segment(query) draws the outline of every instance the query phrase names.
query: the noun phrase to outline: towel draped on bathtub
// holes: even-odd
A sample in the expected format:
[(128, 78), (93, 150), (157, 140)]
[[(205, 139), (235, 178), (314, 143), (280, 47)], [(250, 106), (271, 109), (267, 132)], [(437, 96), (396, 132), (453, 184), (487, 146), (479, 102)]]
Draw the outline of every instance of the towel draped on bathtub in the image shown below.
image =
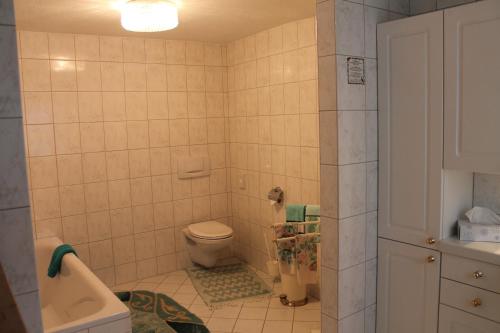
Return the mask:
[(74, 249), (71, 245), (67, 244), (62, 244), (55, 249), (52, 255), (51, 261), (48, 268), (48, 277), (53, 278), (60, 272), (63, 258), (66, 254), (71, 253), (75, 255), (77, 255), (76, 251)]

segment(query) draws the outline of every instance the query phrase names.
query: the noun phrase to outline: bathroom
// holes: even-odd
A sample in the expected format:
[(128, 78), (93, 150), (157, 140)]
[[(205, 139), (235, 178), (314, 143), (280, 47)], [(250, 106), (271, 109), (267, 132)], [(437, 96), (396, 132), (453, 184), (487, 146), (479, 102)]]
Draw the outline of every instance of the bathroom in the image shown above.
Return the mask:
[[(8, 296), (0, 306), (0, 332), (140, 332), (129, 297), (153, 295), (187, 311), (200, 332), (365, 332), (459, 332), (466, 331), (499, 332), (500, 245), (455, 228), (469, 210), (496, 222), (500, 211), (500, 155), (497, 148), (498, 98), (498, 43), (486, 43), (500, 27), (500, 9), (497, 0), (419, 0), (167, 1), (178, 10), (178, 20), (163, 32), (132, 32), (123, 17), (127, 1), (1, 0), (0, 5), (0, 147), (2, 154), (0, 161), (0, 291)], [(290, 211), (320, 206), (320, 219), (299, 219), (322, 227), (305, 234), (319, 240), (308, 251), (312, 284), (297, 283), (301, 267), (282, 259), (275, 225), (290, 220)], [(210, 303), (194, 276), (214, 271), (216, 279), (227, 273), (219, 267), (245, 267), (244, 274), (258, 285), (247, 296)], [(484, 50), (474, 55), (464, 51), (466, 73), (465, 90), (456, 93), (449, 83), (464, 74), (454, 72), (453, 41), (453, 22), (465, 25), (464, 50)], [(60, 258), (60, 271), (53, 280), (46, 277), (53, 250), (65, 242), (75, 251)], [(464, 114), (454, 113), (454, 93), (463, 94)], [(472, 102), (483, 104), (473, 115), (466, 113)], [(182, 331), (175, 321), (165, 332)], [(222, 289), (233, 290), (232, 281), (224, 280)], [(62, 323), (61, 314), (75, 319)]]
[[(317, 98), (317, 62), (314, 1), (294, 1), (289, 10), (282, 12), (281, 4), (256, 4), (241, 2), (238, 6), (214, 2), (204, 4), (194, 1), (178, 3), (178, 26), (164, 32), (137, 32), (124, 30), (126, 1), (103, 1), (72, 3), (62, 1), (41, 4), (18, 0), (14, 4), (22, 111), (29, 203), (16, 205), (30, 207), (38, 271), (46, 271), (54, 237), (71, 246), (82, 263), (112, 291), (145, 290), (166, 294), (200, 318), (211, 331), (246, 331), (258, 329), (271, 331), (280, 326), (289, 331), (319, 329), (320, 315), (318, 272), (315, 283), (301, 287), (301, 301), (309, 294), (308, 303), (294, 309), (279, 302), (280, 287), (267, 272), (267, 262), (276, 257), (271, 225), (285, 222), (287, 204), (319, 204), (319, 114)], [(267, 298), (232, 300), (225, 309), (220, 309), (201, 298), (184, 270), (196, 263), (209, 267), (236, 259), (254, 269), (269, 290)], [(38, 280), (44, 330), (54, 331), (96, 329), (75, 324), (57, 323), (58, 303), (70, 305), (47, 294), (64, 287), (43, 280)], [(283, 189), (276, 198), (267, 198), (273, 188)], [(239, 15), (240, 24), (234, 21), (233, 15)]]

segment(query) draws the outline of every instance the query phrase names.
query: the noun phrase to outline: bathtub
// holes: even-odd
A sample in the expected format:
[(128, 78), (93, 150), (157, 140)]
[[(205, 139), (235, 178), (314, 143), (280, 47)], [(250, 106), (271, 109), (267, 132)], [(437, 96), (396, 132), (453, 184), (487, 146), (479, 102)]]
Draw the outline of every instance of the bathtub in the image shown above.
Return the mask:
[(37, 273), (40, 291), (42, 319), (45, 333), (68, 333), (79, 332), (92, 333), (96, 332), (117, 333), (127, 333), (131, 332), (130, 314), (128, 309), (113, 293), (110, 289), (106, 286), (73, 254), (68, 254), (64, 256), (61, 272), (54, 278), (48, 278), (47, 271), (53, 251), (57, 246), (63, 243), (57, 238), (46, 238), (35, 241), (35, 248), (37, 264)]

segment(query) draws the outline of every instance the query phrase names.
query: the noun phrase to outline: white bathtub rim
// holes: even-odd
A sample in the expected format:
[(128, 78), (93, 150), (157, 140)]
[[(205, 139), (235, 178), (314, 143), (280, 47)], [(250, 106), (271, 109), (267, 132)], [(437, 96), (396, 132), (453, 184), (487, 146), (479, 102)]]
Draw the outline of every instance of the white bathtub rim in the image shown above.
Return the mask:
[[(73, 254), (67, 254), (64, 257), (61, 273), (56, 276), (55, 279), (64, 278), (64, 265), (71, 266), (72, 269), (83, 275), (91, 282), (93, 287), (99, 292), (100, 299), (103, 303), (102, 309), (88, 316), (57, 326), (52, 327), (48, 329), (44, 329), (44, 333), (70, 333), (112, 322), (129, 317), (130, 317), (130, 311), (116, 296), (78, 257)], [(35, 244), (46, 245), (56, 247), (62, 244), (62, 241), (56, 237), (51, 237), (37, 240)]]
[[(131, 317), (129, 312), (127, 313), (119, 313), (109, 316), (102, 318), (96, 319), (92, 321), (86, 321), (80, 324), (73, 324), (78, 322), (84, 319), (77, 321), (73, 322), (46, 330), (44, 328), (44, 333), (74, 333), (89, 329), (114, 322), (123, 319)], [(87, 317), (83, 319), (90, 318)]]

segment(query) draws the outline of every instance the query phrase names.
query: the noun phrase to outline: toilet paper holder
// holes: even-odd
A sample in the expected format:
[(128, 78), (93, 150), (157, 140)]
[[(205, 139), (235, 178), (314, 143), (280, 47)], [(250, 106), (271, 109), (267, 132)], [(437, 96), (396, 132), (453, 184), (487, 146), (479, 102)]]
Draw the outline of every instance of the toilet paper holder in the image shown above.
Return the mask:
[(284, 193), (282, 189), (278, 186), (271, 189), (268, 193), (268, 198), (272, 203), (273, 201), (276, 202), (278, 204), (282, 204), (284, 197)]

